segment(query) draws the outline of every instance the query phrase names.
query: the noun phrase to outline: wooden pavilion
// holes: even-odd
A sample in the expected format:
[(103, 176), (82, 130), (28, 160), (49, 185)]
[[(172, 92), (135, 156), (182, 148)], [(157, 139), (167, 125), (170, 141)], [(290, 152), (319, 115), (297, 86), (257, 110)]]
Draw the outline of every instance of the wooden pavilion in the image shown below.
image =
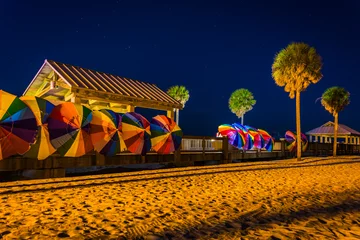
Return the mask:
[[(317, 128), (311, 130), (305, 133), (309, 136), (309, 142), (331, 143), (333, 142), (334, 132), (334, 123), (330, 121)], [(340, 139), (344, 139), (344, 143), (349, 144), (354, 144), (359, 145), (360, 143), (360, 132), (357, 131), (345, 125), (341, 124), (339, 124), (338, 131), (338, 143)]]
[(25, 91), (23, 95), (28, 96), (36, 96), (46, 99), (55, 104), (68, 101), (85, 105), (93, 110), (97, 110), (106, 108), (122, 113), (135, 111), (135, 107), (147, 108), (166, 111), (168, 117), (173, 118), (175, 109), (182, 109), (183, 105), (171, 97), (165, 92), (158, 88), (156, 85), (114, 75), (87, 69), (57, 62), (50, 60), (46, 60)]

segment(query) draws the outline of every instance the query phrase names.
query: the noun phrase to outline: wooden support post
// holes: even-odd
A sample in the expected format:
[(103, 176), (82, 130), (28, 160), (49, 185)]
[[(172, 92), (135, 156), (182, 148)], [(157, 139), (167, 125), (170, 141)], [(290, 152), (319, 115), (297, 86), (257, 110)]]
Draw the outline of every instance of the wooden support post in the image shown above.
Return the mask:
[(174, 162), (175, 166), (180, 167), (178, 166), (182, 166), (181, 155), (181, 148), (180, 148), (174, 152)]
[(205, 157), (205, 138), (203, 138), (202, 141), (202, 152)]
[(318, 154), (318, 146), (319, 148), (318, 142), (315, 142), (315, 146), (314, 155), (317, 156), (318, 156), (319, 152)]
[(131, 105), (127, 105), (127, 107), (126, 111), (129, 112), (135, 112), (135, 106)]
[(284, 157), (285, 157), (285, 147), (286, 149), (285, 144), (285, 139), (280, 139), (281, 141), (281, 156)]
[(168, 117), (174, 120), (174, 111), (172, 110), (167, 110), (167, 117)]
[(223, 137), (222, 141), (222, 145), (223, 159), (223, 163), (230, 163), (228, 162), (232, 160), (229, 160), (228, 148), (229, 144), (228, 146), (228, 139), (226, 135), (225, 137)]
[(100, 154), (97, 152), (95, 152), (96, 161), (96, 165), (99, 166), (104, 166), (105, 164), (105, 156), (101, 154)]

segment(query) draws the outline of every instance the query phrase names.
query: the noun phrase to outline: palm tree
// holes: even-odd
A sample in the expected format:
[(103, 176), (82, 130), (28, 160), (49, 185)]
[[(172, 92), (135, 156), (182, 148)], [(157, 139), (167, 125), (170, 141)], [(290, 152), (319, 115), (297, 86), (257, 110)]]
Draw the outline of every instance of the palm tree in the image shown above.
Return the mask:
[(321, 98), (321, 103), (328, 112), (334, 116), (334, 131), (333, 152), (333, 156), (336, 157), (337, 147), (338, 124), (338, 116), (339, 112), (343, 110), (350, 102), (350, 93), (343, 88), (339, 87), (331, 87), (326, 90), (323, 94)]
[(291, 43), (286, 48), (281, 50), (275, 57), (272, 67), (272, 76), (278, 86), (283, 87), (286, 92), (289, 92), (289, 96), (292, 100), (296, 96), (296, 121), (297, 143), (297, 159), (301, 161), (301, 134), (300, 111), (300, 93), (305, 90), (311, 83), (316, 84), (322, 77), (321, 69), (322, 67), (322, 58), (317, 53), (315, 49), (304, 43)]
[(253, 95), (249, 90), (242, 88), (241, 89), (235, 90), (231, 95), (229, 99), (229, 107), (232, 113), (233, 112), (239, 118), (241, 118), (241, 123), (243, 126), (244, 122), (244, 114), (249, 111), (253, 109), (253, 107), (256, 103), (256, 100), (255, 100)]
[[(170, 96), (181, 103), (183, 105), (183, 109), (185, 107), (185, 103), (188, 101), (190, 96), (188, 91), (185, 86), (180, 86), (176, 85), (171, 87), (170, 87), (167, 92), (169, 96)], [(179, 126), (179, 109), (176, 109), (176, 122)]]

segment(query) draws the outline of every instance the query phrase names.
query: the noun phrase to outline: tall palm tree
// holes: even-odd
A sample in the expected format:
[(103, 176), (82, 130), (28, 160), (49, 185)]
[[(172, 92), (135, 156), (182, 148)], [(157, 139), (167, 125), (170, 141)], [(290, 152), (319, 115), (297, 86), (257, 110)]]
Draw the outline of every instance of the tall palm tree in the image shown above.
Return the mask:
[(350, 102), (350, 93), (343, 88), (339, 87), (331, 87), (326, 90), (323, 94), (321, 98), (321, 103), (328, 112), (334, 116), (334, 131), (333, 152), (333, 156), (336, 157), (337, 150), (337, 146), (338, 124), (338, 116), (339, 112), (343, 110)]
[(275, 57), (272, 67), (272, 76), (278, 86), (283, 87), (286, 92), (289, 92), (289, 96), (292, 100), (296, 96), (296, 121), (297, 143), (297, 159), (301, 161), (301, 133), (300, 110), (300, 93), (305, 90), (311, 83), (316, 84), (322, 77), (321, 69), (322, 67), (322, 59), (315, 49), (304, 43), (291, 43), (286, 48), (281, 50)]
[[(180, 86), (177, 85), (170, 87), (167, 92), (171, 97), (180, 102), (183, 106), (184, 109), (186, 103), (189, 99), (190, 96), (188, 91), (185, 86)], [(176, 109), (176, 122), (179, 126), (179, 109)]]
[(253, 109), (253, 107), (256, 103), (256, 100), (255, 100), (253, 95), (249, 90), (242, 88), (234, 91), (231, 95), (229, 99), (229, 107), (232, 113), (233, 112), (239, 118), (241, 118), (241, 123), (243, 126), (244, 122), (244, 117), (245, 113)]

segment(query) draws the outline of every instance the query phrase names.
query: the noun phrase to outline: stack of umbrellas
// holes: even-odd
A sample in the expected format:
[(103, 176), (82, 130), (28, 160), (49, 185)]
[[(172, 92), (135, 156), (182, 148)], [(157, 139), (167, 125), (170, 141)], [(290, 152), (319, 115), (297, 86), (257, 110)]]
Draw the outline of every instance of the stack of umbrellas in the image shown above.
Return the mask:
[(233, 124), (226, 124), (220, 125), (218, 129), (218, 133), (222, 136), (227, 136), (230, 144), (235, 147), (239, 149), (247, 150), (256, 149), (265, 149), (268, 151), (272, 151), (273, 147), (273, 139), (266, 131), (257, 129), (250, 126), (238, 124), (237, 122)]
[(55, 152), (57, 150), (51, 145), (50, 138), (47, 123), (48, 116), (49, 116), (55, 106), (47, 100), (33, 96), (23, 96), (19, 98), (31, 109), (34, 114), (37, 124), (38, 128), (38, 132), (35, 144), (33, 144), (28, 152), (24, 154), (24, 157), (33, 158), (40, 160), (44, 160)]
[(92, 118), (92, 111), (84, 106), (76, 104), (70, 102), (66, 102), (56, 106), (51, 113), (48, 118), (48, 127), (50, 134), (50, 140), (53, 146), (57, 149), (58, 153), (62, 156), (71, 157), (78, 157), (84, 155), (89, 152), (93, 150), (93, 146), (90, 135), (90, 125)]
[(179, 126), (175, 122), (175, 121), (163, 115), (159, 115), (151, 119), (150, 129), (151, 133), (151, 139), (152, 149), (161, 154), (168, 154), (175, 151), (180, 147), (183, 133)]
[(30, 148), (30, 144), (33, 144), (36, 140), (36, 136), (38, 128), (36, 119), (33, 113), (29, 107), (16, 96), (6, 92), (0, 89), (0, 160), (17, 154), (24, 155)]
[(94, 145), (94, 149), (99, 153), (106, 156), (114, 156), (119, 153), (125, 148), (126, 149), (122, 134), (122, 115), (111, 110), (103, 109), (104, 110), (94, 111), (91, 123), (91, 139)]

